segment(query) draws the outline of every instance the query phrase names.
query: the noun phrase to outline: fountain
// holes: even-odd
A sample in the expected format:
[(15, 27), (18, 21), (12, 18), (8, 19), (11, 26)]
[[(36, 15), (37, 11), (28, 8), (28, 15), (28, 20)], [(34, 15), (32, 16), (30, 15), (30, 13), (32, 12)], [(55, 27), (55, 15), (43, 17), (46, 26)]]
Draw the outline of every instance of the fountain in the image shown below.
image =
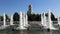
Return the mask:
[(42, 15), (41, 13), (41, 22), (42, 26), (44, 26), (45, 29), (47, 25), (46, 24), (46, 17), (44, 12)]
[(58, 17), (58, 23), (60, 26), (60, 17)]
[(27, 14), (24, 13), (24, 18), (23, 16), (24, 20), (24, 27), (28, 27), (28, 21), (27, 17), (28, 19)]
[(53, 22), (51, 20), (51, 13), (49, 9), (48, 16), (48, 20), (47, 24), (48, 22), (47, 26), (49, 29), (54, 30), (58, 30), (58, 28), (56, 28), (53, 26)]
[(46, 17), (44, 12), (43, 19), (44, 26), (48, 26), (46, 24)]
[(41, 13), (41, 23), (43, 27), (43, 15)]
[(28, 21), (28, 17), (26, 13), (26, 24), (25, 22), (26, 26), (27, 28), (29, 26)]
[(11, 15), (10, 24), (10, 25), (14, 25), (13, 22), (13, 15)]
[(3, 21), (3, 26), (6, 26), (6, 17), (4, 12)]
[(44, 29), (49, 29), (54, 30), (58, 30), (58, 28), (56, 28), (53, 26), (53, 22), (51, 20), (51, 14), (49, 9), (48, 16), (48, 17), (45, 16), (45, 12), (43, 16), (41, 13), (41, 23), (43, 27), (44, 25)]
[(3, 24), (0, 28), (0, 29), (4, 29), (10, 25), (6, 25), (6, 17), (4, 12), (3, 19)]
[(21, 30), (28, 29), (24, 27), (25, 23), (25, 19), (24, 14), (23, 15), (21, 11), (20, 14), (20, 20), (19, 27), (15, 29)]
[(26, 21), (25, 12), (23, 15), (23, 24), (24, 22), (23, 26), (26, 26)]

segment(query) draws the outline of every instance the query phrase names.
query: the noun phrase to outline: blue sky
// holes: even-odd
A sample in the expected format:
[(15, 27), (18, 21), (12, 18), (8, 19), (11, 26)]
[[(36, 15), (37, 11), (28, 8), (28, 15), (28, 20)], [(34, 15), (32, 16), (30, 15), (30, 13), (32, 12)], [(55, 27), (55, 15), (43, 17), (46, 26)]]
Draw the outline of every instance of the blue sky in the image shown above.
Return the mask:
[(53, 11), (54, 15), (60, 15), (60, 0), (0, 0), (0, 15), (3, 15), (4, 12), (9, 15), (13, 14), (14, 12), (18, 12), (19, 14), (20, 11), (25, 12), (27, 12), (28, 8), (28, 5), (31, 4), (32, 4), (33, 11), (36, 13), (48, 12), (48, 8), (49, 10), (50, 8), (52, 13)]

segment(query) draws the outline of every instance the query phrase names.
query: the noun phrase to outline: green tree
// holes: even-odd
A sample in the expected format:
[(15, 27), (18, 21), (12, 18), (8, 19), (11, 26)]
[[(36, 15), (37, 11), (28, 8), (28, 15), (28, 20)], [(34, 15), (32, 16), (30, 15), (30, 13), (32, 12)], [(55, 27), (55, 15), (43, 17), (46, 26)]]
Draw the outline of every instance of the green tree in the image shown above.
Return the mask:
[(6, 22), (7, 20), (10, 21), (10, 19), (8, 15), (6, 13), (5, 17), (6, 15)]
[[(41, 21), (41, 14), (35, 14), (31, 15), (33, 14), (28, 14), (28, 20), (31, 21)], [(52, 21), (56, 21), (58, 19), (54, 17), (56, 16), (51, 12), (51, 19)], [(48, 17), (48, 13), (46, 13), (45, 16)]]
[(39, 14), (28, 14), (28, 20), (31, 21), (41, 21), (41, 15)]
[[(52, 21), (56, 21), (58, 19), (56, 19), (54, 14), (51, 12), (51, 19)], [(48, 13), (46, 13), (46, 17), (48, 17)]]
[(19, 21), (19, 15), (16, 11), (13, 16), (13, 21)]
[(51, 20), (53, 21), (57, 20), (56, 19), (53, 13), (51, 11)]
[(0, 16), (0, 21), (3, 21), (3, 16)]

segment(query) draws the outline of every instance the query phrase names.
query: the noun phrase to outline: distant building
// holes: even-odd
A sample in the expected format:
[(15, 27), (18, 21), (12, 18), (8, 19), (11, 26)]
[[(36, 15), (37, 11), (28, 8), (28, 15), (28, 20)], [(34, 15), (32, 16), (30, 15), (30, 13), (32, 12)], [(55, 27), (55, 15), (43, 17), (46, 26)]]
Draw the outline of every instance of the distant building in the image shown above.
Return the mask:
[(34, 12), (32, 11), (32, 7), (31, 3), (28, 7), (27, 15), (28, 14), (34, 14)]

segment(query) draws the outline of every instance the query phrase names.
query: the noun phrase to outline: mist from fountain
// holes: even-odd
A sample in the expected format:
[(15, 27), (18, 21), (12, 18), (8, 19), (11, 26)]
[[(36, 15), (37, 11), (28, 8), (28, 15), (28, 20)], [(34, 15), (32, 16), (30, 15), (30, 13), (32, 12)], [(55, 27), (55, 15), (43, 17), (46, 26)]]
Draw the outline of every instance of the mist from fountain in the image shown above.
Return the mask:
[(6, 17), (4, 12), (3, 19), (3, 26), (6, 26)]
[(49, 9), (48, 16), (48, 24), (50, 25), (47, 25), (49, 29), (54, 30), (58, 30), (58, 28), (56, 28), (53, 26), (53, 22), (51, 20), (51, 13)]
[(10, 25), (14, 25), (13, 22), (13, 15), (11, 15), (10, 20)]
[(60, 26), (60, 19), (58, 15), (57, 19), (58, 17), (58, 23)]
[(45, 12), (43, 16), (43, 14), (41, 14), (41, 21), (42, 27), (43, 25), (45, 29), (57, 30), (59, 29), (57, 27), (56, 29), (53, 25), (53, 22), (51, 20), (51, 13), (49, 9), (48, 16), (48, 17), (45, 16)]
[(4, 12), (3, 17), (3, 24), (4, 25), (0, 26), (0, 29), (4, 29), (10, 25), (6, 25), (6, 17)]
[(24, 27), (26, 23), (24, 14), (21, 12), (20, 13), (20, 20), (19, 27), (16, 29), (23, 30), (28, 28)]

